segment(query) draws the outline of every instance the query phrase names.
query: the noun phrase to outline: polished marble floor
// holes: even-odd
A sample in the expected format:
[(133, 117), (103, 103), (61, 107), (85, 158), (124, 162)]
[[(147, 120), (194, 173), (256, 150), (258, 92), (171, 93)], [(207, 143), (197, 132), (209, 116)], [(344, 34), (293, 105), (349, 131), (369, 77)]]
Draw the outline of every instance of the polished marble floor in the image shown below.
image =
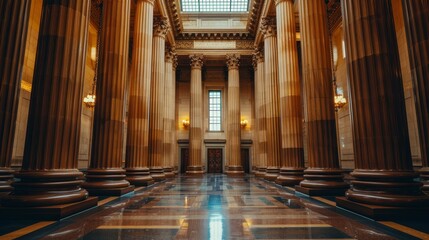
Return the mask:
[(147, 188), (138, 188), (136, 192), (122, 197), (101, 197), (98, 207), (60, 221), (13, 221), (4, 219), (0, 221), (0, 239), (82, 239), (87, 240), (98, 239), (194, 239), (198, 240), (233, 239), (400, 239), (429, 239), (429, 221), (376, 222), (337, 208), (332, 198), (326, 197), (311, 198), (303, 195), (295, 195), (293, 189), (281, 187), (272, 183), (249, 176), (237, 178), (232, 178), (222, 174), (214, 175), (208, 174), (200, 178), (181, 176), (159, 183)]

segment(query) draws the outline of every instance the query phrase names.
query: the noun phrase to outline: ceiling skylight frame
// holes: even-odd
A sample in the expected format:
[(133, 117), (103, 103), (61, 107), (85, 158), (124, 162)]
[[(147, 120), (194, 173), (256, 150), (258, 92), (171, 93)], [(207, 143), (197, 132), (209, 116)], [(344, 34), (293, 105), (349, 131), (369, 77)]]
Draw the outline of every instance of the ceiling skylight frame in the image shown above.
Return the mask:
[(249, 0), (181, 0), (181, 11), (185, 13), (212, 13), (220, 12), (227, 13), (225, 12), (237, 13), (248, 12), (249, 8)]

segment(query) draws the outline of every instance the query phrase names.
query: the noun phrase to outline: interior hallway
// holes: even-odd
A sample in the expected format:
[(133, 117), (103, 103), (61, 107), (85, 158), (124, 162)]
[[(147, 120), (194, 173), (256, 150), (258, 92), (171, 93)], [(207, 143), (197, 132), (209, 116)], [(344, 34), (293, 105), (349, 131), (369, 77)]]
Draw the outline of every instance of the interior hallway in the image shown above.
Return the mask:
[(429, 239), (429, 222), (419, 221), (375, 222), (331, 206), (334, 202), (327, 198), (315, 197), (309, 198), (303, 195), (296, 196), (291, 188), (281, 187), (265, 180), (257, 179), (250, 175), (245, 177), (235, 178), (220, 174), (206, 174), (200, 178), (181, 176), (159, 183), (147, 188), (138, 188), (135, 192), (119, 197), (100, 197), (98, 208), (93, 208), (87, 211), (59, 221), (13, 221), (4, 219), (0, 220), (0, 239), (159, 239), (316, 239)]

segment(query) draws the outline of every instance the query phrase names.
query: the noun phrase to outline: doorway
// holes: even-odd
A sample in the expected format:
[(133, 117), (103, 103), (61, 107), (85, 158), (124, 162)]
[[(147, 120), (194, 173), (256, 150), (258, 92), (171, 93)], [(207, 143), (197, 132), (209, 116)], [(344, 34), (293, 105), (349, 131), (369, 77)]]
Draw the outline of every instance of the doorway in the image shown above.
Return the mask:
[(250, 160), (250, 149), (248, 148), (241, 148), (241, 162), (243, 169), (245, 173), (249, 173), (250, 166), (249, 162)]
[(222, 148), (208, 148), (207, 151), (208, 171), (208, 173), (222, 173), (223, 157), (223, 155)]
[(181, 148), (181, 171), (179, 171), (183, 174), (185, 174), (187, 169), (189, 158), (189, 148)]

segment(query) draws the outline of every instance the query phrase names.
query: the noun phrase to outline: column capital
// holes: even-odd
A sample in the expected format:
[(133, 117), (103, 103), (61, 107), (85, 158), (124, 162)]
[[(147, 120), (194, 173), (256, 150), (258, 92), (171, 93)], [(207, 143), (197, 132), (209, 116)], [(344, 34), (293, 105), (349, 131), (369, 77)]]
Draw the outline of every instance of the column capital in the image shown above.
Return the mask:
[(239, 54), (227, 54), (226, 57), (227, 61), (226, 63), (228, 67), (229, 70), (233, 69), (237, 69), (239, 68), (239, 64), (240, 56)]
[(165, 62), (169, 62), (173, 63), (176, 53), (175, 54), (175, 49), (170, 47), (166, 47), (165, 52)]
[(255, 61), (255, 65), (257, 63), (263, 62), (264, 60), (264, 54), (263, 49), (259, 48), (255, 48), (252, 58), (253, 61)]
[(188, 57), (191, 59), (191, 64), (190, 64), (192, 69), (197, 68), (201, 69), (203, 65), (203, 59), (205, 57), (201, 54), (193, 54)]
[(158, 36), (164, 38), (165, 38), (166, 35), (170, 28), (168, 21), (168, 19), (164, 17), (155, 17), (154, 20), (153, 27), (154, 33), (153, 31), (154, 36)]
[(276, 6), (281, 3), (284, 2), (289, 2), (287, 1), (292, 2), (293, 5), (294, 1), (295, 0), (274, 0)]
[(138, 2), (146, 2), (152, 5), (154, 5), (155, 1), (156, 0), (135, 0), (136, 4)]
[(263, 33), (265, 38), (272, 36), (276, 36), (276, 21), (275, 17), (263, 17), (260, 24), (260, 29), (262, 33)]

